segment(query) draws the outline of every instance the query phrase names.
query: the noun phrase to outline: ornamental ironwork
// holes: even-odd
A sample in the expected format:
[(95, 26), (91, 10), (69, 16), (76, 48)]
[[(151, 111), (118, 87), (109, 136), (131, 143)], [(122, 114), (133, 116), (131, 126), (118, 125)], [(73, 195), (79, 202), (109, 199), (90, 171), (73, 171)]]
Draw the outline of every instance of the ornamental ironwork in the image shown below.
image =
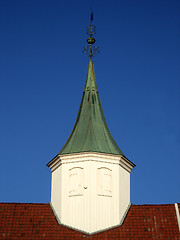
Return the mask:
[(83, 47), (83, 52), (86, 54), (90, 57), (91, 60), (92, 58), (95, 54), (99, 53), (99, 47), (93, 44), (96, 42), (96, 41), (94, 37), (94, 36), (96, 33), (96, 26), (95, 26), (92, 24), (93, 20), (93, 14), (91, 11), (91, 19), (90, 23), (87, 27), (87, 35), (89, 35), (88, 39), (87, 40), (87, 41), (89, 45), (85, 47)]

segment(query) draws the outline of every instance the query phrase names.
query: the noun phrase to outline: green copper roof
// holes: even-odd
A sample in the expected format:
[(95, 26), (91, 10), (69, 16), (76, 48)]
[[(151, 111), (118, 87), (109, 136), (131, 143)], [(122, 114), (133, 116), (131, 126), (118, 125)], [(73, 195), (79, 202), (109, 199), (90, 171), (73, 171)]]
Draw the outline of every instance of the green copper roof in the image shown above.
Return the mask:
[(82, 99), (76, 121), (73, 129), (67, 141), (64, 146), (58, 154), (67, 154), (85, 152), (98, 152), (111, 154), (122, 155), (124, 154), (121, 151), (114, 140), (109, 130), (104, 116), (103, 111), (100, 100), (96, 83), (94, 68), (92, 60), (89, 61), (87, 77)]

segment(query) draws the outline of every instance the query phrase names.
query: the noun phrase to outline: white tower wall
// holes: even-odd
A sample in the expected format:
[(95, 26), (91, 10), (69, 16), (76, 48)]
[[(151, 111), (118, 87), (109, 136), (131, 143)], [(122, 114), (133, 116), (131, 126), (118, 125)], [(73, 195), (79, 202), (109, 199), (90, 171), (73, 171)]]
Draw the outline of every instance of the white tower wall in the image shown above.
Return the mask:
[(77, 154), (72, 154), (59, 156), (48, 164), (52, 171), (52, 188), (51, 203), (58, 218), (61, 223), (76, 229), (91, 233), (115, 226), (119, 224), (130, 202), (130, 172), (133, 166), (132, 166), (131, 162), (121, 156), (98, 153), (81, 153)]

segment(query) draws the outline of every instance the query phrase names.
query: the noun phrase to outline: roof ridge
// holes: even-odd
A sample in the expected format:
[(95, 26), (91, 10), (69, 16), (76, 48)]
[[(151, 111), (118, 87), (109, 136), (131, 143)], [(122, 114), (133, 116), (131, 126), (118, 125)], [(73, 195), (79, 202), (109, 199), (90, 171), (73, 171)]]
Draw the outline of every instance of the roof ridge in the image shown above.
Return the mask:
[[(174, 205), (174, 203), (170, 203), (164, 204), (166, 203), (160, 204), (155, 204), (157, 203), (153, 204), (133, 204), (132, 202), (132, 206), (164, 206), (162, 205), (166, 206), (169, 205), (167, 206)], [(178, 202), (177, 204), (179, 204)]]
[(47, 205), (50, 203), (32, 203), (18, 202), (0, 202), (0, 204), (22, 204), (26, 205), (24, 204), (37, 205)]

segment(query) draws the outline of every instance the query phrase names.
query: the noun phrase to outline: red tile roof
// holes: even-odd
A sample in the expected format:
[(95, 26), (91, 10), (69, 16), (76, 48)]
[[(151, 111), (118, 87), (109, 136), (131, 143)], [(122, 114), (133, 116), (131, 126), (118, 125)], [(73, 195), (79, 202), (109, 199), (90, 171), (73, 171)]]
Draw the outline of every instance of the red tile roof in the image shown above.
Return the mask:
[(49, 204), (25, 203), (0, 203), (0, 239), (12, 240), (14, 239), (39, 240), (53, 240), (58, 239), (62, 240), (93, 239), (122, 239), (126, 240), (131, 239), (166, 239), (180, 240), (180, 236), (176, 213), (174, 204), (158, 205), (131, 205), (128, 213), (122, 225), (114, 228), (91, 235), (86, 234), (58, 224), (51, 208)]

